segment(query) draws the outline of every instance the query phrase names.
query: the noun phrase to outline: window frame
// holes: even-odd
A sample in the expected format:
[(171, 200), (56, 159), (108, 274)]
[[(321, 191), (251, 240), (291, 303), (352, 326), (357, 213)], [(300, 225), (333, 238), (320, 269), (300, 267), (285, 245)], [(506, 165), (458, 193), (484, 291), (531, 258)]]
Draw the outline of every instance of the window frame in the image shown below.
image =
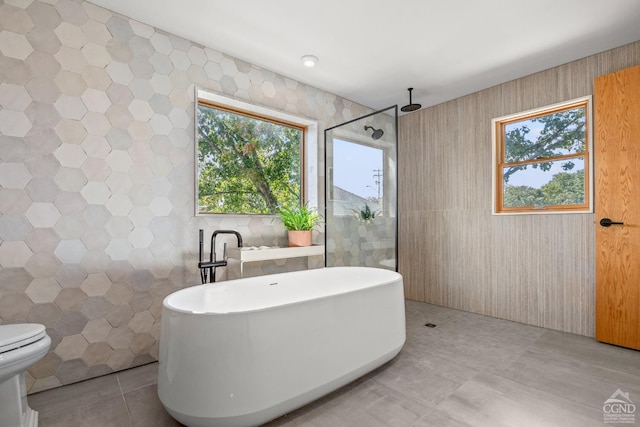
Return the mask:
[[(492, 119), (492, 143), (493, 147), (492, 168), (492, 215), (539, 214), (588, 213), (593, 213), (593, 132), (592, 95), (578, 98), (526, 111)], [(503, 175), (504, 167), (511, 165), (540, 163), (544, 161), (556, 161), (571, 158), (584, 158), (584, 203), (571, 205), (505, 207), (503, 203), (504, 191), (504, 180)], [(514, 162), (505, 162), (505, 127), (510, 124), (574, 109), (583, 107), (585, 111), (585, 151), (566, 155), (543, 157), (529, 160)]]
[(194, 117), (194, 208), (195, 216), (209, 216), (213, 215), (232, 216), (255, 216), (274, 217), (278, 214), (246, 213), (230, 213), (200, 212), (198, 204), (199, 194), (198, 139), (198, 106), (203, 105), (237, 114), (286, 126), (300, 129), (302, 133), (302, 138), (300, 150), (301, 160), (301, 203), (314, 207), (318, 207), (318, 182), (317, 171), (318, 123), (313, 120), (263, 106), (258, 105), (226, 96), (204, 89), (195, 87)]

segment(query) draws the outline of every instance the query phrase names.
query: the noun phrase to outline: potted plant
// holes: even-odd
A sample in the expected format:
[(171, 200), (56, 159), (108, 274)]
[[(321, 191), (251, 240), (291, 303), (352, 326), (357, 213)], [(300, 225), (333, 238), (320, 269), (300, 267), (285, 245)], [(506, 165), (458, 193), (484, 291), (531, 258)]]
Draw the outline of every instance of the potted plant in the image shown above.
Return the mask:
[(317, 226), (321, 219), (321, 215), (316, 211), (306, 205), (300, 205), (291, 207), (286, 206), (281, 208), (279, 211), (280, 216), (285, 227), (288, 231), (289, 237), (289, 247), (302, 246), (310, 246), (312, 241), (312, 231)]
[(360, 209), (352, 209), (354, 215), (359, 222), (366, 224), (372, 223), (373, 221), (379, 213), (378, 211), (372, 209), (365, 203), (364, 207)]

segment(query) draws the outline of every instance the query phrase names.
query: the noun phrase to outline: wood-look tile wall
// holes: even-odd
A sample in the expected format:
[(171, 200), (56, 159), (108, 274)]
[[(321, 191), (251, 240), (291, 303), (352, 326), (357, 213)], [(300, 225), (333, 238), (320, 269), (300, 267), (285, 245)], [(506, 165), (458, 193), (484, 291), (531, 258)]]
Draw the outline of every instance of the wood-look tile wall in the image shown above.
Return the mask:
[(519, 79), (401, 117), (399, 123), (399, 270), (403, 273), (407, 298), (588, 336), (594, 336), (595, 312), (595, 227), (593, 214), (514, 215), (493, 216), (491, 207), (492, 157), (491, 119), (591, 94), (594, 77), (640, 64), (640, 41)]

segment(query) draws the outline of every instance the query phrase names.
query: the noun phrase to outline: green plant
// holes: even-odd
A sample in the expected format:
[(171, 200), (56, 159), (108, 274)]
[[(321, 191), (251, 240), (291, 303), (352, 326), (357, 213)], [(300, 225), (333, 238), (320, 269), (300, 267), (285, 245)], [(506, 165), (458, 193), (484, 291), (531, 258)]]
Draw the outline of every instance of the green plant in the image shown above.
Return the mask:
[(310, 208), (306, 205), (290, 207), (286, 206), (279, 209), (280, 216), (284, 225), (287, 230), (313, 230), (321, 220), (321, 215), (312, 208)]
[(353, 211), (356, 217), (359, 221), (368, 222), (372, 222), (375, 218), (378, 213), (377, 211), (371, 209), (368, 205), (367, 203), (363, 208), (359, 209), (353, 209)]

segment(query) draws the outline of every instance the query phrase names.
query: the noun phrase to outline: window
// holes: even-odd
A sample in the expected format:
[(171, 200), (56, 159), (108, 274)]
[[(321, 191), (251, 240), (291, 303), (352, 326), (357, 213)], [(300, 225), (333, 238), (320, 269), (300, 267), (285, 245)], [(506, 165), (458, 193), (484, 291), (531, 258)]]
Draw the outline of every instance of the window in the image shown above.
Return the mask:
[(332, 185), (329, 189), (329, 197), (333, 202), (333, 214), (353, 216), (367, 207), (376, 215), (382, 212), (384, 189), (384, 169), (383, 164), (385, 156), (383, 149), (369, 145), (333, 138), (333, 154)]
[(494, 147), (493, 187), (494, 213), (538, 213), (591, 212), (591, 122), (591, 97), (584, 97), (559, 104), (509, 116), (493, 119)]
[(275, 214), (280, 206), (304, 203), (310, 199), (306, 194), (305, 143), (310, 129), (317, 129), (316, 125), (306, 120), (199, 90), (197, 94), (196, 115), (196, 214), (224, 213), (229, 214)]

